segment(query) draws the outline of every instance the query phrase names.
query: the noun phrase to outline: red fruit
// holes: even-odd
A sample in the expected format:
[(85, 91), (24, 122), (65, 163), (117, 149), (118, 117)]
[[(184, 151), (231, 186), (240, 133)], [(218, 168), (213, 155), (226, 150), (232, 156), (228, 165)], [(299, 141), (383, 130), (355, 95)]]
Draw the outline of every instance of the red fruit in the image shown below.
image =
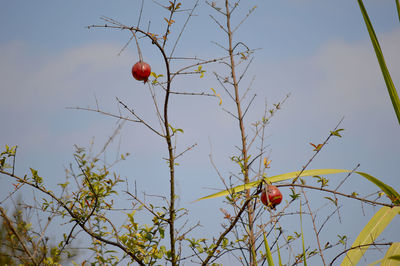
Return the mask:
[(135, 63), (132, 68), (132, 74), (135, 79), (141, 81), (147, 82), (148, 78), (149, 77), (151, 73), (151, 69), (150, 65), (142, 61), (138, 61), (140, 62)]
[[(280, 191), (277, 187), (272, 185), (268, 185), (263, 191), (260, 198), (261, 198), (261, 202), (265, 205), (270, 207), (275, 208), (275, 206), (281, 203), (282, 199), (282, 195)], [(268, 201), (267, 198), (267, 194), (268, 196)], [(269, 206), (268, 204), (269, 201)]]

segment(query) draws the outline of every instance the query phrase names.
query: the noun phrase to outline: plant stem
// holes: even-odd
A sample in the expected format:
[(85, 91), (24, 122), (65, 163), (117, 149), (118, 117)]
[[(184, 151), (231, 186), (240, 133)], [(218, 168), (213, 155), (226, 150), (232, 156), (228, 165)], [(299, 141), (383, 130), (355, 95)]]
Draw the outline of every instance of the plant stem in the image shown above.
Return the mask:
[[(233, 34), (230, 23), (230, 18), (231, 12), (229, 8), (229, 2), (230, 1), (226, 0), (225, 3), (227, 26), (227, 30), (229, 46), (228, 50), (230, 59), (231, 76), (232, 78), (235, 94), (235, 101), (237, 109), (237, 117), (239, 122), (239, 126), (241, 134), (242, 149), (243, 163), (243, 168), (244, 182), (245, 184), (249, 183), (249, 179), (248, 170), (249, 168), (248, 163), (247, 144), (244, 124), (243, 121), (243, 115), (241, 107), (241, 103), (239, 93), (239, 88), (236, 73), (234, 57), (233, 38)], [(255, 248), (255, 239), (253, 230), (254, 218), (254, 212), (253, 207), (250, 200), (247, 205), (248, 221), (249, 244), (250, 262), (251, 265), (256, 265)], [(251, 197), (250, 190), (246, 190), (246, 198), (248, 199)]]
[(169, 218), (169, 222), (171, 257), (171, 263), (173, 266), (177, 265), (177, 259), (175, 247), (176, 240), (175, 235), (175, 225), (174, 227), (176, 217), (175, 208), (175, 158), (173, 152), (172, 138), (170, 130), (169, 122), (168, 117), (168, 106), (170, 93), (171, 75), (169, 67), (169, 63), (166, 55), (163, 48), (156, 43), (163, 55), (166, 66), (167, 72), (167, 85), (165, 97), (164, 108), (164, 126), (166, 134), (165, 137), (167, 143), (168, 149), (168, 158), (170, 173), (170, 195)]

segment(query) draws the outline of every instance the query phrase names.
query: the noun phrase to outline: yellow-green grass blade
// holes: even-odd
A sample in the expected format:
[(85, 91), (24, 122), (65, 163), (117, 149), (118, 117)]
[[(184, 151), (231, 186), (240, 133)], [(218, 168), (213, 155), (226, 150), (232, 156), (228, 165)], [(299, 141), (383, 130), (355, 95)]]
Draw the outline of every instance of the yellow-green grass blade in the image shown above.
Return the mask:
[(392, 244), (386, 253), (384, 258), (381, 264), (381, 266), (395, 266), (400, 264), (400, 258), (399, 260), (400, 254), (400, 242), (396, 242)]
[[(302, 172), (299, 171), (282, 174), (264, 178), (265, 182), (271, 183), (288, 180), (297, 177), (302, 177), (318, 175), (336, 174), (339, 173), (350, 172), (349, 170), (341, 169), (313, 169), (311, 170), (306, 170)], [(215, 198), (232, 194), (248, 189), (259, 186), (263, 179), (248, 183), (244, 185), (240, 185), (227, 190), (221, 191), (201, 198), (195, 201)]]
[(300, 210), (300, 218), (301, 234), (302, 243), (303, 255), (302, 253), (303, 258), (303, 262), (304, 266), (307, 266), (306, 255), (306, 251), (305, 247), (304, 238), (302, 222), (302, 216), (301, 199), (299, 202), (300, 208), (299, 206)]
[(281, 257), (280, 250), (278, 242), (276, 242), (277, 246), (278, 260), (279, 266), (282, 266), (282, 261)]
[(400, 23), (400, 4), (399, 0), (396, 0), (396, 4), (399, 20)]
[[(377, 57), (388, 91), (395, 112), (400, 125), (400, 100), (393, 82), (391, 78), (390, 74), (386, 65), (382, 51), (373, 27), (363, 3), (362, 0), (357, 0), (367, 28), (369, 35)], [(400, 14), (398, 0), (396, 0), (397, 8), (399, 12), (399, 20), (400, 18)]]
[(382, 232), (390, 223), (395, 216), (400, 213), (400, 207), (395, 207), (391, 208), (385, 206), (380, 209), (371, 219), (359, 234), (354, 242), (351, 247), (356, 247), (348, 251), (341, 265), (345, 266), (350, 265), (356, 265), (363, 255), (368, 248), (368, 244), (372, 244)]
[[(271, 183), (288, 180), (297, 177), (302, 177), (320, 175), (334, 174), (343, 173), (347, 173), (351, 172), (350, 170), (340, 169), (314, 169), (301, 172), (300, 171), (287, 173), (264, 178), (265, 182)], [(400, 205), (400, 194), (394, 189), (390, 186), (384, 183), (378, 179), (366, 173), (357, 171), (355, 173), (362, 176), (380, 188), (395, 205)], [(224, 190), (201, 198), (196, 200), (197, 201), (225, 196), (232, 193), (232, 194), (240, 192), (247, 189), (253, 188), (258, 186), (262, 180), (258, 180), (244, 185), (240, 185), (227, 190)]]
[(263, 232), (264, 242), (264, 246), (266, 251), (266, 255), (267, 261), (269, 266), (274, 266), (274, 264), (270, 248), (268, 243), (267, 238), (265, 234), (265, 232)]
[(354, 172), (364, 177), (379, 187), (387, 196), (392, 202), (394, 204), (399, 205), (400, 203), (400, 194), (394, 189), (391, 186), (387, 185), (378, 179), (366, 173), (360, 172)]
[(374, 262), (369, 264), (369, 266), (373, 266), (377, 264), (381, 265), (382, 266), (398, 266), (400, 263), (400, 242), (394, 242), (387, 251), (384, 257), (384, 258), (378, 260)]

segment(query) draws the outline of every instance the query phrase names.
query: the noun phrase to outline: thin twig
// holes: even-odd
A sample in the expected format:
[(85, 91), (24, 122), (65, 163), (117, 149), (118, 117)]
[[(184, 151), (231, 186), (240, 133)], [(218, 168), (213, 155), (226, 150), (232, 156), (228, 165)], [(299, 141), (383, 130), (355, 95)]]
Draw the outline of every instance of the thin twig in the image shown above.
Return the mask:
[(232, 32), (235, 32), (244, 22), (244, 21), (248, 19), (248, 18), (251, 14), (256, 8), (258, 6), (254, 6), (253, 8), (249, 10), (249, 11), (239, 24), (236, 26)]
[[(302, 168), (302, 169), (297, 176), (293, 179), (292, 184), (293, 184), (297, 181), (300, 176), (305, 170), (308, 166), (327, 143), (328, 141), (333, 135), (331, 132), (330, 134), (323, 143), (322, 143), (320, 148), (316, 149), (315, 153), (314, 154), (309, 160)], [(344, 117), (343, 116), (336, 126), (333, 131), (337, 130), (342, 121), (343, 121)]]
[(257, 95), (255, 94), (254, 94), (248, 105), (245, 110), (243, 114), (243, 117), (241, 118), (244, 118), (247, 112), (253, 101)]
[(184, 31), (185, 30), (190, 19), (193, 15), (194, 10), (197, 8), (199, 0), (197, 0), (194, 5), (190, 12), (190, 13), (187, 18), (177, 38), (171, 51), (169, 59), (170, 58), (171, 58), (181, 37)]
[(135, 116), (135, 118), (139, 120), (139, 122), (143, 124), (152, 131), (158, 135), (162, 137), (166, 137), (165, 136), (156, 130), (146, 122), (142, 119), (135, 113), (133, 109), (130, 109), (127, 105), (117, 98), (116, 98), (120, 105), (121, 105), (134, 116)]
[(356, 246), (346, 249), (338, 254), (330, 263), (329, 265), (333, 265), (334, 261), (340, 257), (342, 255), (348, 252), (349, 251), (354, 249), (367, 248), (371, 246), (389, 246), (393, 244), (392, 242), (387, 242), (389, 243), (372, 243), (360, 245)]
[(353, 199), (366, 203), (373, 205), (378, 205), (382, 206), (391, 207), (397, 206), (398, 205), (383, 203), (379, 202), (365, 199), (364, 198), (360, 198), (355, 196), (343, 193), (333, 190), (331, 190), (319, 187), (315, 187), (307, 185), (299, 184), (278, 184), (275, 186), (280, 187), (300, 187), (305, 188), (322, 191), (334, 194)]
[(305, 199), (307, 208), (308, 208), (310, 216), (312, 221), (313, 229), (314, 230), (320, 257), (322, 261), (323, 265), (327, 265), (326, 264), (323, 252), (321, 246), (320, 242), (319, 233), (317, 230), (316, 224), (315, 221), (315, 217), (313, 213), (312, 212), (311, 207), (305, 192), (304, 191), (303, 187), (302, 189), (301, 189)]

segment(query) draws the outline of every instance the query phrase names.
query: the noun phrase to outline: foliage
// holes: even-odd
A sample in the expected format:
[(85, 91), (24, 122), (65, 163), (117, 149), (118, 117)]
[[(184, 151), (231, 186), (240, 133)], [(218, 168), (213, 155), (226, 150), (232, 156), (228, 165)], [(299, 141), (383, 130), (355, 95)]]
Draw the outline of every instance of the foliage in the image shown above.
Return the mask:
[(0, 207), (1, 214), (0, 243), (0, 265), (37, 265), (41, 264), (50, 265), (57, 265), (64, 264), (68, 262), (77, 255), (76, 251), (67, 250), (61, 251), (59, 247), (51, 244), (49, 238), (44, 236), (41, 232), (37, 232), (32, 224), (27, 222), (28, 220), (32, 220), (32, 218), (27, 216), (28, 212), (20, 201), (18, 202), (12, 215), (8, 215), (4, 209)]

